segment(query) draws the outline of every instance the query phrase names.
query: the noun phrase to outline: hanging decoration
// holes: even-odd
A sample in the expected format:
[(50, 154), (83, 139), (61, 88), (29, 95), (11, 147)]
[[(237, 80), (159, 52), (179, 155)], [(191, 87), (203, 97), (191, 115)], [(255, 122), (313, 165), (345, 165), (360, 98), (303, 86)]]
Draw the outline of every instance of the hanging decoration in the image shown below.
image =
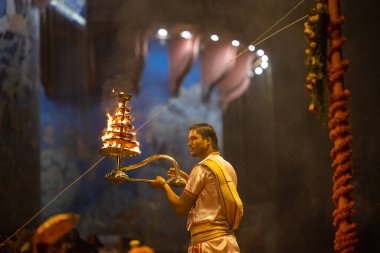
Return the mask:
[(322, 123), (326, 123), (327, 116), (325, 99), (324, 99), (326, 87), (325, 77), (326, 75), (326, 56), (327, 44), (326, 31), (328, 20), (327, 5), (321, 1), (317, 1), (316, 5), (308, 11), (309, 14), (308, 21), (304, 23), (304, 32), (307, 43), (307, 47), (305, 50), (306, 58), (305, 62), (307, 75), (306, 78), (306, 89), (309, 93), (311, 98), (311, 102), (309, 106), (309, 111), (313, 112)]
[[(343, 75), (349, 64), (348, 60), (342, 60), (342, 47), (345, 41), (341, 34), (341, 26), (344, 22), (344, 19), (340, 12), (339, 5), (339, 0), (329, 0), (325, 1), (317, 1), (315, 6), (309, 10), (309, 20), (304, 24), (305, 28), (304, 32), (308, 45), (305, 51), (306, 55), (307, 77), (306, 89), (310, 92), (311, 98), (311, 103), (308, 109), (315, 113), (320, 120), (324, 123), (326, 119), (325, 101), (324, 96), (329, 91), (329, 99), (328, 126), (330, 130), (330, 138), (334, 144), (330, 154), (333, 159), (331, 167), (335, 170), (333, 177), (333, 201), (336, 207), (333, 213), (333, 225), (336, 229), (334, 244), (334, 251), (341, 253), (348, 253), (355, 252), (355, 246), (358, 242), (356, 230), (356, 224), (351, 220), (355, 214), (354, 200), (352, 196), (353, 188), (351, 181), (353, 174), (351, 157), (352, 153), (350, 146), (352, 140), (351, 127), (348, 118), (350, 113), (348, 109), (348, 98), (351, 92), (343, 86)], [(327, 61), (331, 62), (327, 67)]]
[(352, 195), (354, 188), (351, 182), (353, 174), (351, 154), (352, 156), (352, 150), (350, 146), (352, 140), (351, 127), (349, 121), (348, 98), (350, 95), (350, 91), (344, 87), (343, 76), (349, 65), (349, 60), (342, 60), (342, 47), (345, 41), (341, 33), (341, 26), (344, 22), (344, 18), (341, 13), (338, 0), (327, 0), (329, 19), (327, 34), (330, 41), (327, 54), (330, 64), (327, 69), (328, 73), (328, 82), (329, 90), (331, 94), (329, 98), (329, 120), (330, 138), (334, 144), (330, 154), (333, 159), (332, 167), (335, 171), (333, 177), (333, 200), (336, 207), (333, 213), (334, 220), (333, 224), (336, 229), (334, 244), (335, 251), (341, 253), (348, 253), (355, 252), (355, 247), (358, 242), (356, 230), (357, 225), (353, 221), (353, 217), (355, 213), (354, 201)]

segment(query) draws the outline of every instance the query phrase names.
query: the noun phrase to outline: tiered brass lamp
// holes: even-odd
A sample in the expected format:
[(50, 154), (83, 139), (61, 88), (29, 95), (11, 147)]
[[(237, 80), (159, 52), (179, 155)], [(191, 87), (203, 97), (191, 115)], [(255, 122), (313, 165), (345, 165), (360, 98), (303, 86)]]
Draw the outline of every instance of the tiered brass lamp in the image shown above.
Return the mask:
[(108, 118), (107, 127), (103, 136), (102, 135), (103, 146), (100, 150), (100, 152), (103, 156), (114, 157), (116, 158), (116, 168), (105, 176), (105, 178), (113, 182), (146, 182), (148, 183), (153, 181), (153, 179), (145, 179), (131, 178), (124, 172), (126, 171), (136, 169), (145, 165), (158, 159), (165, 159), (172, 163), (172, 164), (175, 169), (175, 176), (167, 180), (168, 184), (172, 186), (183, 187), (187, 182), (180, 175), (180, 169), (176, 160), (169, 156), (161, 154), (152, 156), (138, 163), (123, 167), (121, 165), (121, 158), (136, 156), (141, 154), (140, 145), (136, 138), (136, 133), (132, 124), (134, 119), (131, 113), (131, 101), (132, 95), (122, 92), (119, 93), (115, 93), (118, 97), (118, 106), (115, 111), (114, 115), (107, 114)]

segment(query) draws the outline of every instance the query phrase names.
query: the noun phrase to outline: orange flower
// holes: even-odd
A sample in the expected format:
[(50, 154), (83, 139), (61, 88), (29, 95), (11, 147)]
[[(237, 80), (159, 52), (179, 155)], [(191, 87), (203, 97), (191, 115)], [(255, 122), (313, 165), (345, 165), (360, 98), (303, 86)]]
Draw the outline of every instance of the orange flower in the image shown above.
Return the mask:
[(309, 21), (314, 22), (318, 21), (319, 19), (319, 15), (317, 14), (313, 16), (309, 16)]
[(307, 77), (308, 82), (309, 81), (316, 78), (317, 75), (314, 73), (309, 73)]
[(316, 76), (317, 75), (313, 73), (309, 73), (306, 79), (307, 81), (313, 84), (315, 84), (317, 81)]
[(314, 65), (316, 62), (316, 58), (315, 57), (311, 57), (311, 65)]
[(316, 112), (316, 108), (315, 104), (312, 103), (310, 104), (308, 109), (310, 110), (308, 111), (315, 112)]
[(313, 85), (311, 84), (307, 84), (305, 87), (307, 91), (310, 91), (308, 92), (312, 91), (313, 87)]

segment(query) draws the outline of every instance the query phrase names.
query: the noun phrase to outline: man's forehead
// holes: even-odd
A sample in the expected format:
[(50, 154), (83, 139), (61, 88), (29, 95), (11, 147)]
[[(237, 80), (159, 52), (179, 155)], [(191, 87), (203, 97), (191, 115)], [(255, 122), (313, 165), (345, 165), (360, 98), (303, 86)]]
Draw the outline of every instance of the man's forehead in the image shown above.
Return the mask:
[(197, 135), (197, 131), (195, 130), (190, 130), (189, 132), (189, 136), (196, 135)]

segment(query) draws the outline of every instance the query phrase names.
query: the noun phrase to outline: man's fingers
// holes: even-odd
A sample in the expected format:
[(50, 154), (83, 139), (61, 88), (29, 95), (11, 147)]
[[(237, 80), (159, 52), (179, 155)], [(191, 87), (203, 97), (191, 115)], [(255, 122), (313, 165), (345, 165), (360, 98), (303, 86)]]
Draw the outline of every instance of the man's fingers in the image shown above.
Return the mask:
[(171, 168), (167, 171), (167, 175), (170, 177), (176, 176), (175, 175), (175, 168)]

